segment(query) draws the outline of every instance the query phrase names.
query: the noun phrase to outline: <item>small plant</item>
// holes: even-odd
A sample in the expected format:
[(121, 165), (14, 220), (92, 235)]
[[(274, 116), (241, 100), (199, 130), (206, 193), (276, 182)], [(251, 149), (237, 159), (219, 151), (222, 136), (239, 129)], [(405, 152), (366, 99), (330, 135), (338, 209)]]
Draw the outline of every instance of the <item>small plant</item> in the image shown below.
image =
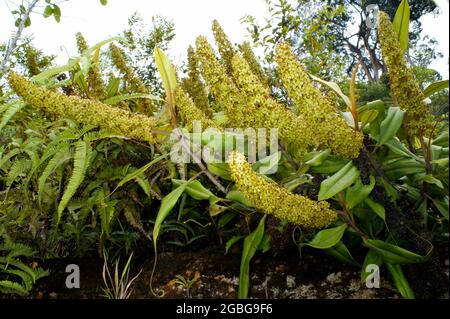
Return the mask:
[(129, 256), (127, 263), (120, 273), (119, 268), (120, 258), (116, 259), (115, 263), (113, 277), (108, 266), (107, 258), (104, 254), (104, 262), (102, 275), (104, 283), (106, 287), (103, 290), (105, 297), (109, 299), (128, 299), (131, 295), (133, 291), (132, 286), (134, 281), (138, 278), (142, 271), (142, 269), (137, 275), (130, 279), (130, 265), (133, 254)]
[(172, 282), (176, 284), (180, 285), (185, 289), (186, 289), (187, 298), (191, 298), (190, 291), (191, 289), (194, 284), (199, 280), (201, 276), (199, 272), (197, 270), (191, 280), (190, 278), (193, 272), (187, 271), (185, 272), (186, 277), (182, 275), (176, 275)]
[(41, 268), (28, 266), (17, 257), (31, 257), (34, 253), (28, 246), (7, 240), (6, 242), (0, 245), (0, 292), (7, 294), (17, 294), (23, 296), (28, 295), (37, 280), (48, 275), (48, 271), (45, 271)]

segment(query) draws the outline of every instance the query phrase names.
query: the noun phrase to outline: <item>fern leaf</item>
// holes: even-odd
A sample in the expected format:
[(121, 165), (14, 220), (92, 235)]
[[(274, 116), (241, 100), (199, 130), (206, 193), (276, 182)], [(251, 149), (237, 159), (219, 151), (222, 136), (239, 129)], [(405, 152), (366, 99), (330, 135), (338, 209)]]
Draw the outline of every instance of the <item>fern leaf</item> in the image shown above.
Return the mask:
[(72, 174), (68, 184), (59, 204), (57, 212), (57, 222), (59, 223), (62, 213), (72, 197), (82, 182), (85, 176), (89, 163), (92, 151), (90, 144), (86, 141), (79, 141), (75, 143), (74, 166)]
[(10, 104), (10, 106), (4, 112), (0, 122), (0, 132), (5, 125), (6, 127), (6, 125), (17, 112), (23, 108), (25, 104), (23, 103), (16, 103), (18, 102)]
[(60, 166), (72, 158), (72, 152), (69, 146), (67, 144), (57, 151), (53, 157), (48, 163), (42, 174), (39, 178), (38, 183), (38, 200), (41, 204), (45, 184), (49, 176)]
[(6, 184), (9, 188), (16, 179), (17, 177), (22, 176), (26, 176), (26, 174), (31, 167), (31, 163), (30, 163), (29, 159), (25, 158), (25, 159), (16, 160), (12, 165), (8, 173), (6, 180)]
[(0, 283), (0, 292), (5, 293), (14, 293), (24, 296), (28, 294), (28, 292), (23, 286), (18, 283), (7, 280), (1, 280)]

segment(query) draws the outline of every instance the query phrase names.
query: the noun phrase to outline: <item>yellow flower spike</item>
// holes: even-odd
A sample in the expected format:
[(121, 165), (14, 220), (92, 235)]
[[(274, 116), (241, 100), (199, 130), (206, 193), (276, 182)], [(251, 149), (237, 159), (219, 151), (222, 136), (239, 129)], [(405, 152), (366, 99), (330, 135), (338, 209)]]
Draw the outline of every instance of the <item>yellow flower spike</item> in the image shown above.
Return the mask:
[(231, 72), (231, 61), (236, 52), (233, 45), (217, 20), (214, 20), (212, 24), (212, 29), (216, 43), (218, 47), (220, 55), (226, 68), (228, 74)]
[(432, 127), (433, 118), (429, 108), (424, 102), (425, 97), (422, 92), (418, 83), (415, 79), (404, 58), (404, 53), (400, 46), (397, 35), (395, 31), (388, 15), (380, 10), (378, 17), (378, 35), (381, 47), (382, 56), (388, 70), (391, 86), (391, 93), (395, 98), (400, 108), (406, 112), (405, 122), (408, 133), (412, 136), (425, 134), (429, 134)]
[(262, 84), (251, 70), (250, 66), (240, 54), (236, 54), (232, 59), (233, 77), (240, 91), (241, 96), (250, 104), (251, 114), (247, 115), (252, 117), (252, 127), (279, 128), (279, 134), (281, 139), (302, 149), (306, 150), (308, 145), (313, 145), (313, 136), (314, 132), (308, 130), (305, 122), (302, 118), (297, 116), (270, 97), (269, 89)]
[(250, 164), (246, 160), (244, 155), (235, 151), (230, 154), (229, 161), (231, 176), (239, 191), (243, 193), (246, 198), (259, 209), (278, 218), (306, 228), (325, 228), (337, 219), (337, 213), (329, 208), (329, 203), (325, 201), (317, 202), (303, 196), (291, 193), (286, 189), (279, 186), (275, 183), (268, 182), (264, 178), (253, 171)]
[[(278, 128), (280, 137), (284, 141), (304, 150), (311, 140), (310, 135), (314, 132), (307, 130), (306, 124), (302, 119), (283, 107), (277, 107), (273, 100), (269, 99), (263, 103), (263, 98), (257, 98), (257, 93), (252, 96), (252, 92), (258, 92), (260, 96), (268, 94), (262, 85), (251, 71), (249, 66), (243, 58), (238, 56), (233, 60), (235, 64), (235, 72), (242, 72), (242, 77), (235, 75), (234, 79), (243, 87), (246, 86), (245, 91), (238, 88), (233, 81), (226, 73), (224, 66), (217, 60), (211, 47), (204, 36), (197, 38), (197, 54), (200, 64), (200, 69), (204, 78), (216, 100), (221, 104), (229, 120), (232, 127), (247, 128)], [(261, 102), (259, 105), (255, 104), (255, 100)]]
[(174, 93), (176, 109), (185, 122), (185, 127), (190, 131), (192, 130), (192, 126), (194, 121), (199, 121), (203, 130), (210, 127), (216, 127), (217, 125), (214, 121), (210, 119), (198, 108), (196, 106), (192, 100), (184, 91), (180, 86), (177, 86)]
[(196, 41), (196, 55), (199, 63), (199, 67), (203, 77), (210, 89), (215, 99), (218, 101), (225, 112), (229, 116), (230, 124), (234, 127), (249, 127), (250, 122), (248, 113), (249, 111), (246, 107), (247, 103), (241, 95), (230, 77), (228, 76), (224, 67), (216, 57), (212, 48), (204, 36), (199, 36)]
[(212, 110), (209, 104), (207, 91), (201, 80), (200, 72), (198, 68), (198, 62), (195, 55), (194, 49), (189, 45), (188, 52), (188, 65), (189, 73), (188, 71), (189, 78), (182, 81), (183, 87), (193, 100), (195, 105), (199, 108), (208, 116), (212, 116)]
[[(128, 64), (125, 58), (123, 51), (118, 47), (112, 43), (109, 45), (111, 57), (113, 63), (117, 68), (123, 76), (124, 80), (128, 85), (127, 89), (129, 93), (139, 93), (148, 94), (149, 92), (140, 78), (136, 75), (134, 71)], [(136, 102), (137, 107), (137, 111), (146, 114), (150, 114), (156, 110), (155, 105), (148, 99), (137, 99)]]
[(26, 50), (26, 66), (28, 70), (28, 72), (30, 76), (34, 76), (40, 73), (40, 69), (38, 65), (37, 56), (37, 50), (32, 47), (28, 47)]
[(17, 95), (23, 98), (27, 103), (48, 113), (63, 117), (71, 118), (80, 123), (94, 125), (109, 130), (114, 133), (153, 144), (155, 140), (152, 131), (156, 126), (156, 121), (154, 118), (139, 114), (132, 113), (128, 111), (106, 105), (97, 101), (79, 98), (47, 90), (32, 83), (23, 77), (13, 72), (9, 72), (8, 79), (11, 87)]
[(80, 54), (88, 48), (87, 42), (86, 41), (83, 35), (79, 32), (77, 32), (76, 35), (76, 39), (77, 47), (78, 51)]
[(303, 116), (308, 125), (309, 129), (314, 133), (314, 137), (316, 144), (329, 149), (335, 154), (348, 158), (355, 158), (358, 156), (363, 144), (363, 135), (359, 132), (352, 129), (347, 123), (338, 113), (338, 111), (331, 101), (322, 94), (313, 84), (300, 62), (294, 54), (288, 44), (283, 43), (278, 45), (276, 49), (276, 59), (283, 84), (295, 104), (298, 113)]
[(263, 69), (257, 59), (253, 51), (249, 42), (245, 41), (242, 45), (240, 49), (241, 52), (245, 60), (246, 60), (250, 67), (254, 75), (256, 75), (259, 80), (262, 84), (267, 85), (268, 81), (265, 73)]
[[(88, 75), (87, 81), (89, 86), (89, 94), (91, 98), (98, 100), (102, 100), (106, 98), (107, 94), (104, 82), (101, 74), (100, 69), (97, 63), (92, 63), (89, 70)], [(82, 34), (79, 31), (76, 35), (77, 48), (80, 54), (84, 52), (88, 48), (88, 44)]]

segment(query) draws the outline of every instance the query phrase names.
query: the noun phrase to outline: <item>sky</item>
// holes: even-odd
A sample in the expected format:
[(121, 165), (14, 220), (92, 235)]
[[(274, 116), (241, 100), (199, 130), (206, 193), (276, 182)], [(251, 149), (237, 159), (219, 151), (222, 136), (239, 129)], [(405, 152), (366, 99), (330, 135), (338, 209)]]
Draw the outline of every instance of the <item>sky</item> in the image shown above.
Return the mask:
[[(102, 6), (99, 0), (71, 0), (61, 2), (60, 6), (62, 13), (61, 23), (56, 23), (52, 16), (46, 19), (37, 13), (32, 15), (32, 25), (26, 29), (26, 34), (34, 34), (34, 44), (46, 53), (58, 55), (56, 64), (64, 64), (70, 56), (76, 55), (75, 33), (80, 31), (91, 45), (118, 34), (126, 28), (128, 19), (136, 10), (150, 25), (152, 16), (160, 15), (172, 20), (175, 25), (176, 36), (172, 42), (169, 53), (175, 64), (184, 59), (187, 46), (195, 43), (195, 38), (199, 35), (205, 35), (212, 40), (212, 34), (210, 30), (211, 22), (214, 18), (219, 21), (233, 43), (240, 43), (247, 38), (247, 33), (244, 26), (239, 21), (245, 14), (251, 14), (259, 21), (268, 16), (265, 0), (108, 0), (107, 6)], [(424, 33), (436, 38), (439, 43), (438, 51), (444, 53), (444, 58), (434, 61), (430, 67), (439, 71), (444, 78), (448, 78), (449, 44), (449, 8), (448, 0), (435, 0), (441, 7), (442, 14), (436, 17), (431, 13), (421, 18), (424, 29)], [(14, 30), (14, 22), (8, 8), (13, 9), (20, 0), (0, 0), (0, 42), (6, 42)], [(42, 7), (35, 10), (42, 13)], [(46, 3), (42, 0), (41, 5)]]

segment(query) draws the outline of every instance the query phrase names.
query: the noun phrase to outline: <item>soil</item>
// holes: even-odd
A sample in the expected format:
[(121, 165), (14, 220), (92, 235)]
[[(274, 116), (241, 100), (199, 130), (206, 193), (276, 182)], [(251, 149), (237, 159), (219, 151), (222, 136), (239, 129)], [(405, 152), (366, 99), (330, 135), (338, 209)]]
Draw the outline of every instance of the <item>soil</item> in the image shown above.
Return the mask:
[[(269, 252), (256, 254), (252, 260), (251, 266), (249, 298), (290, 298), (299, 299), (314, 298), (339, 299), (343, 298), (356, 299), (397, 299), (401, 297), (392, 286), (387, 274), (382, 267), (380, 288), (367, 288), (360, 281), (359, 268), (350, 266), (346, 266), (320, 251), (305, 248), (300, 255), (294, 246), (275, 256)], [(153, 290), (164, 291), (164, 298), (236, 298), (239, 280), (240, 251), (232, 251), (225, 255), (222, 247), (209, 247), (194, 251), (167, 251), (160, 253), (153, 281)], [(41, 279), (27, 298), (46, 299), (93, 298), (103, 298), (103, 286), (102, 273), (103, 261), (99, 258), (93, 257), (80, 260), (49, 260), (39, 266), (49, 269), (51, 273), (48, 277)], [(449, 298), (448, 246), (436, 247), (435, 257), (429, 261), (430, 264), (406, 266), (405, 271), (418, 298)], [(134, 283), (131, 298), (141, 299), (146, 298), (156, 298), (150, 291), (149, 283), (154, 259), (142, 255), (134, 260), (130, 278), (142, 271)], [(65, 267), (72, 263), (80, 266), (80, 289), (68, 289), (65, 285), (66, 276)], [(193, 278), (197, 274), (200, 278), (188, 289), (174, 280), (178, 274), (186, 278)], [(0, 294), (0, 298), (17, 298)]]

